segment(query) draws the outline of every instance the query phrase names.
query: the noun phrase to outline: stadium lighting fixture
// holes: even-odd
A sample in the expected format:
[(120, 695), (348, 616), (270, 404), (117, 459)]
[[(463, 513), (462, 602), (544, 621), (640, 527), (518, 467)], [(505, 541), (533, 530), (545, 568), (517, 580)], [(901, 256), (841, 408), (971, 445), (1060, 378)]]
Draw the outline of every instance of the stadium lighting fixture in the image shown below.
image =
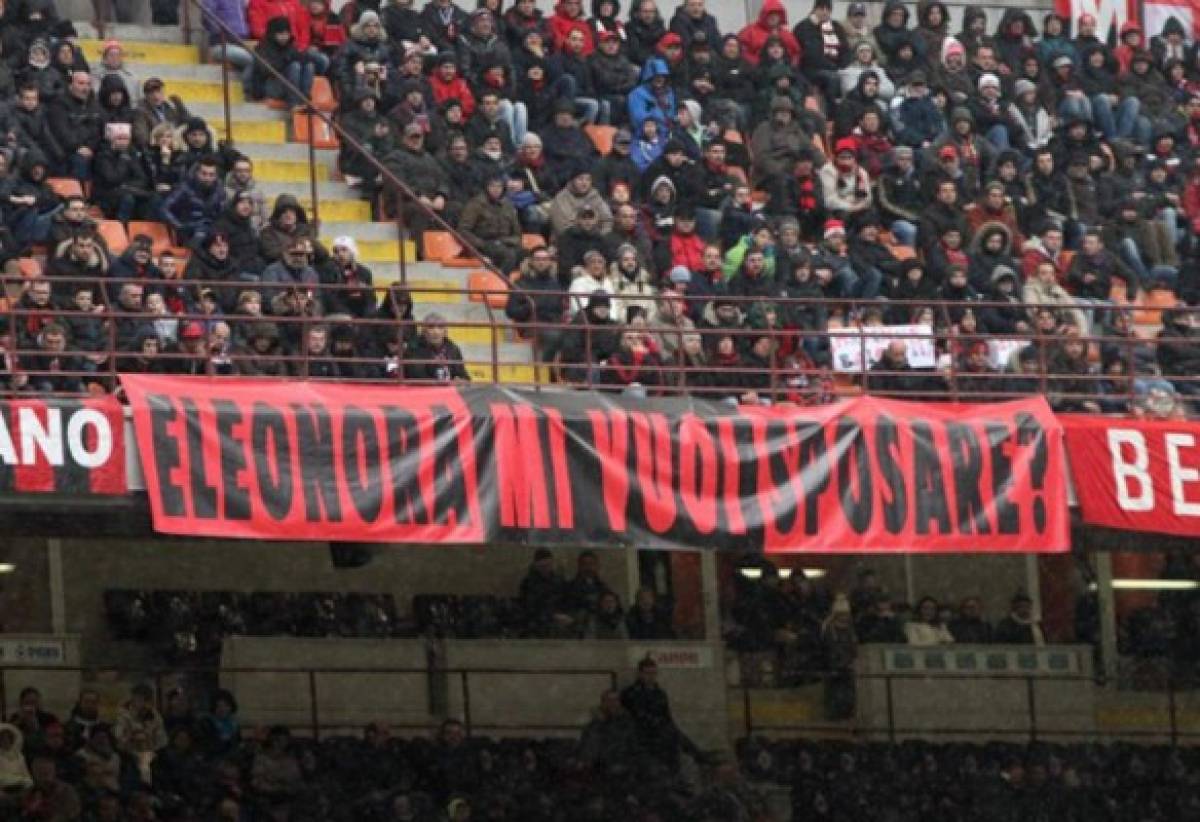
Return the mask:
[(1114, 590), (1172, 591), (1188, 591), (1200, 588), (1200, 582), (1193, 580), (1155, 579), (1114, 579), (1111, 584)]
[(804, 568), (802, 570), (805, 577), (809, 579), (817, 579), (825, 577), (827, 574), (827, 570), (823, 568)]
[(753, 580), (761, 579), (763, 575), (763, 570), (759, 567), (742, 567), (738, 569), (739, 574), (745, 578)]
[(16, 565), (12, 563), (4, 562), (0, 564), (0, 575), (13, 573), (16, 569)]

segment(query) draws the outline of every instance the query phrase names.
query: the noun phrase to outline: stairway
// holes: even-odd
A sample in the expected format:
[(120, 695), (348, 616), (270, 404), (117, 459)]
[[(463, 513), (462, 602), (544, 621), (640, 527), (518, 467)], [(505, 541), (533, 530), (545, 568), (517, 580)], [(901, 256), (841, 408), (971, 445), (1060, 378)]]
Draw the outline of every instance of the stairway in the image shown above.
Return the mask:
[[(465, 288), (470, 269), (446, 267), (436, 261), (417, 261), (414, 243), (409, 241), (404, 249), (407, 278), (413, 297), (417, 319), (434, 310), (448, 318), (450, 338), (461, 346), (472, 381), (533, 385), (537, 381), (530, 344), (517, 340), (509, 328), (492, 329), (484, 326), (456, 325), (504, 320), (502, 309), (488, 309), (484, 302), (469, 300), (467, 295), (435, 290)], [(201, 63), (199, 47), (180, 45), (180, 28), (117, 24), (108, 28), (106, 39), (119, 39), (126, 53), (126, 66), (140, 82), (155, 76), (165, 81), (167, 95), (178, 94), (192, 114), (202, 117), (224, 139), (224, 110), (221, 65)], [(230, 101), (235, 147), (254, 162), (255, 176), (270, 206), (281, 193), (297, 195), (312, 217), (307, 143), (291, 142), (291, 113), (245, 100), (237, 72), (231, 74)], [(375, 284), (382, 290), (400, 279), (401, 271), (397, 229), (393, 223), (372, 222), (370, 205), (340, 179), (336, 164), (336, 150), (316, 150), (321, 239), (328, 245), (338, 236), (353, 236), (360, 250), (360, 260), (373, 271)], [(90, 24), (76, 22), (80, 46), (91, 64), (98, 62), (104, 44)], [(493, 332), (500, 367), (492, 368)]]

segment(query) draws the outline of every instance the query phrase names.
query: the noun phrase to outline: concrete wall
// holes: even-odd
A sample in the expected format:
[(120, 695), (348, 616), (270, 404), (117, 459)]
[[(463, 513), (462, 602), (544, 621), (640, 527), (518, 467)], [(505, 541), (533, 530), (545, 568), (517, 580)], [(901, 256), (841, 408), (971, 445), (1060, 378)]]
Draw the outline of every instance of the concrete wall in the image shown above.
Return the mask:
[[(636, 662), (648, 653), (669, 654), (660, 664), (660, 682), (671, 698), (674, 717), (685, 732), (704, 748), (725, 748), (729, 745), (722, 648), (701, 643), (656, 643), (536, 641), (446, 641), (438, 666), (427, 668), (427, 645), (421, 640), (338, 640), (238, 637), (225, 642), (222, 669), (265, 667), (278, 669), (265, 674), (224, 670), (220, 682), (236, 694), (245, 722), (258, 725), (281, 723), (305, 730), (319, 724), (323, 734), (358, 729), (370, 721), (384, 721), (408, 732), (434, 728), (446, 716), (470, 721), (475, 735), (537, 734), (574, 736), (587, 723), (603, 692), (614, 683), (623, 688), (632, 681)], [(328, 669), (311, 676), (310, 669)], [(317, 715), (312, 715), (315, 690)]]
[(6, 538), (0, 541), (0, 562), (16, 566), (12, 573), (0, 575), (0, 633), (48, 633), (52, 631), (48, 575), (48, 565), (44, 539), (20, 538)]

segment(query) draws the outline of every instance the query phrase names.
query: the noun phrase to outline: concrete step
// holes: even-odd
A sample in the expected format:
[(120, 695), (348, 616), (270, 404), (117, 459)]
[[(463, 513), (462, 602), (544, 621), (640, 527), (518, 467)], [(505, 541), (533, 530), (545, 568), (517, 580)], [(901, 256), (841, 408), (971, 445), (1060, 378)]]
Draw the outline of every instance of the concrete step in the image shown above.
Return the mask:
[[(222, 73), (220, 64), (188, 63), (158, 63), (146, 61), (135, 61), (126, 56), (125, 65), (141, 83), (152, 77), (157, 77), (169, 83), (171, 79), (198, 81), (220, 85), (222, 81)], [(229, 75), (231, 87), (241, 87), (241, 77), (239, 72), (231, 69)]]
[(80, 38), (93, 40), (112, 39), (120, 40), (124, 44), (128, 41), (137, 41), (161, 44), (178, 44), (182, 42), (182, 29), (178, 26), (164, 26), (117, 23), (106, 25), (103, 38), (91, 22), (83, 22), (76, 20), (74, 26)]
[[(288, 124), (282, 120), (254, 119), (241, 119), (232, 115), (234, 142), (240, 147), (242, 141), (255, 144), (272, 144), (280, 146), (288, 142)], [(223, 115), (212, 119), (205, 118), (217, 135), (218, 139), (224, 139), (228, 137), (224, 127), (224, 119)], [(264, 111), (271, 111), (264, 107)]]
[[(236, 128), (244, 121), (276, 121), (286, 124), (291, 122), (291, 111), (272, 109), (258, 102), (245, 102), (237, 104), (232, 104), (230, 113)], [(204, 119), (215, 126), (224, 122), (224, 109), (223, 102), (199, 102), (185, 101), (189, 112)], [(247, 142), (261, 142), (246, 137)], [(241, 139), (235, 131), (235, 138)]]
[[(125, 59), (134, 64), (139, 63), (161, 65), (180, 65), (199, 64), (200, 57), (198, 46), (180, 45), (177, 31), (177, 39), (171, 43), (132, 39), (122, 39), (122, 44), (125, 54)], [(98, 61), (102, 54), (104, 41), (99, 39), (81, 39), (77, 41), (89, 62)]]
[[(502, 364), (519, 364), (531, 362), (532, 357), (531, 344), (524, 342), (499, 342), (496, 349), (497, 361)], [(473, 363), (490, 365), (492, 361), (492, 350), (490, 344), (472, 343), (459, 343), (463, 351), (465, 361)], [(414, 312), (418, 320), (422, 319), (428, 312), (423, 312), (418, 304)], [(452, 332), (449, 337), (459, 342)]]
[[(197, 80), (169, 77), (164, 77), (165, 89), (167, 95), (178, 95), (187, 104), (197, 102), (222, 103), (224, 98), (222, 85), (220, 81), (214, 81)], [(240, 104), (246, 101), (240, 84), (230, 84), (229, 95), (231, 104)]]
[[(318, 183), (318, 195), (322, 201), (329, 200), (348, 200), (361, 199), (358, 191), (341, 181), (327, 180)], [(299, 185), (293, 182), (274, 182), (262, 181), (259, 186), (266, 197), (273, 197), (286, 192), (300, 197), (301, 193), (308, 195), (307, 187), (303, 192), (299, 191)]]
[[(302, 161), (306, 166), (309, 158), (309, 150), (307, 144), (286, 142), (282, 145), (256, 142), (237, 138), (237, 150), (251, 159), (281, 160)], [(338, 154), (336, 150), (319, 149), (314, 152), (317, 163), (331, 169), (335, 167)], [(235, 123), (235, 138), (237, 135), (237, 124)]]
[(391, 223), (376, 223), (357, 219), (348, 221), (344, 221), (326, 218), (327, 212), (326, 201), (322, 200), (321, 207), (321, 213), (322, 217), (320, 231), (321, 237), (331, 239), (340, 236), (350, 236), (359, 242), (368, 241), (391, 242), (395, 243), (397, 239), (397, 230), (395, 225)]
[[(309, 165), (307, 161), (278, 159), (268, 159), (270, 155), (264, 156), (260, 150), (256, 155), (249, 155), (254, 161), (254, 172), (255, 178), (261, 181), (282, 182), (291, 182), (298, 190), (309, 183)], [(318, 181), (329, 179), (329, 166), (318, 162), (315, 170)]]
[[(359, 259), (363, 262), (369, 264), (380, 262), (399, 264), (400, 255), (397, 242), (393, 239), (388, 241), (367, 240), (358, 242), (359, 250)], [(417, 259), (415, 244), (410, 241), (404, 245), (404, 257), (406, 264)], [(332, 236), (322, 234), (322, 238), (332, 240)]]
[[(544, 366), (537, 370), (531, 361), (528, 365), (502, 361), (494, 374), (489, 354), (485, 358), (487, 362), (467, 362), (466, 369), (472, 380), (479, 383), (490, 383), (495, 382), (503, 384), (530, 385), (536, 384), (549, 385), (549, 369)], [(470, 358), (464, 350), (464, 357)]]

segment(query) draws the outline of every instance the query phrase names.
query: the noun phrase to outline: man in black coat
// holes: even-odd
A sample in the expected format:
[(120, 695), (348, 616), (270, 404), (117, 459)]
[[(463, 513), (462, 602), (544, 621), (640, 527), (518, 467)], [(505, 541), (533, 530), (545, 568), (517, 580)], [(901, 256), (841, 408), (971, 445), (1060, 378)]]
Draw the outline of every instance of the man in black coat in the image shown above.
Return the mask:
[(695, 759), (703, 758), (700, 750), (677, 726), (671, 713), (668, 694), (657, 684), (658, 665), (648, 656), (638, 663), (637, 680), (621, 692), (621, 703), (636, 723), (638, 742), (642, 755), (658, 761), (672, 773), (679, 772), (681, 752), (686, 752)]
[(90, 180), (92, 160), (102, 138), (102, 115), (92, 88), (90, 75), (82, 71), (72, 72), (67, 91), (48, 107), (48, 120), (50, 132), (63, 155), (59, 173), (81, 180)]

